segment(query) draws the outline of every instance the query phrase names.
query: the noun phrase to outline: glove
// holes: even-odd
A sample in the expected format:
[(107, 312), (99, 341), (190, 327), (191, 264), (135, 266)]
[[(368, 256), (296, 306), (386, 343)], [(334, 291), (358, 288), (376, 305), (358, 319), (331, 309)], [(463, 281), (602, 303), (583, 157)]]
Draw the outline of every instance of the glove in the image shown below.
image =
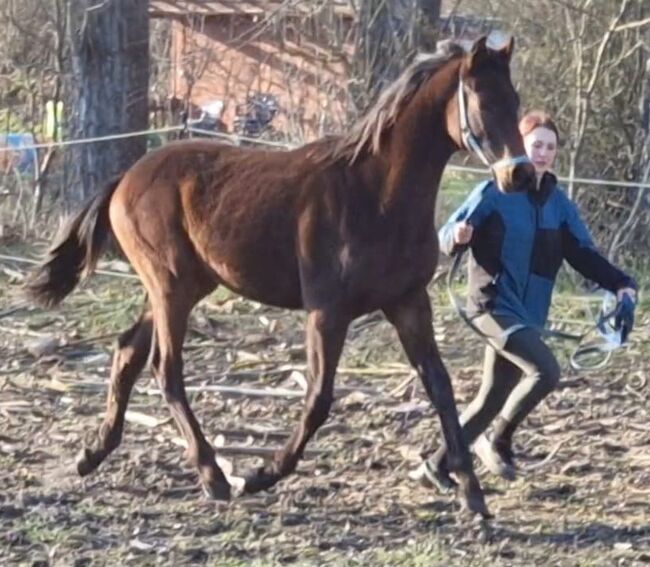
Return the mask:
[(627, 294), (623, 294), (622, 299), (618, 302), (615, 313), (615, 322), (614, 329), (621, 332), (621, 343), (625, 343), (634, 325), (634, 321), (635, 301)]

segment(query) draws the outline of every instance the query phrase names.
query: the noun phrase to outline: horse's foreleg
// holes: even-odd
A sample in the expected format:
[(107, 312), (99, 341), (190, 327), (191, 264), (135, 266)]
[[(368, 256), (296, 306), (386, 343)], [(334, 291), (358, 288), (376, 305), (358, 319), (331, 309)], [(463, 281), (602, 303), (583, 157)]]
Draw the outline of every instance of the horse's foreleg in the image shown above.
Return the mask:
[(409, 361), (419, 374), (428, 396), (433, 403), (439, 415), (448, 452), (449, 469), (456, 473), (460, 481), (465, 504), (471, 511), (479, 513), (485, 517), (489, 517), (482, 490), (474, 472), (470, 455), (462, 433), (449, 375), (444, 366), (433, 335), (430, 301), (426, 289), (422, 288), (384, 309), (386, 316), (396, 329)]
[(306, 333), (309, 385), (304, 408), (299, 424), (283, 448), (276, 453), (273, 462), (246, 478), (244, 491), (252, 493), (271, 487), (281, 479), (294, 471), (307, 443), (317, 430), (327, 420), (333, 399), (334, 377), (347, 332), (348, 322), (342, 321), (340, 317), (323, 310), (313, 310), (308, 315)]
[(94, 471), (121, 442), (125, 415), (132, 389), (147, 360), (152, 343), (152, 320), (151, 313), (148, 309), (133, 326), (118, 338), (114, 355), (107, 399), (106, 415), (99, 431), (99, 441), (95, 448), (84, 447), (77, 458), (77, 469), (79, 474), (84, 476)]

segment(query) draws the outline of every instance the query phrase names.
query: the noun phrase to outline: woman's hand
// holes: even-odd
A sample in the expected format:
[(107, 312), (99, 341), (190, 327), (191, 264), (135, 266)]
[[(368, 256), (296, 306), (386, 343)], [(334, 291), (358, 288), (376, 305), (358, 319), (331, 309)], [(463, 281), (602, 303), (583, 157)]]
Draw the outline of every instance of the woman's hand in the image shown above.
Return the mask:
[[(615, 321), (614, 328), (621, 331), (621, 344), (627, 341), (627, 339), (634, 326), (634, 314), (636, 299), (636, 291), (632, 288), (626, 287), (618, 290), (617, 295), (618, 303), (615, 315)], [(625, 301), (626, 296), (633, 302)]]
[(468, 243), (471, 241), (473, 233), (473, 226), (466, 221), (462, 221), (455, 224), (453, 230), (454, 243), (459, 245), (463, 245)]
[(636, 290), (632, 288), (628, 287), (624, 288), (622, 288), (617, 291), (617, 301), (621, 301), (622, 300), (624, 295), (628, 295), (636, 304)]

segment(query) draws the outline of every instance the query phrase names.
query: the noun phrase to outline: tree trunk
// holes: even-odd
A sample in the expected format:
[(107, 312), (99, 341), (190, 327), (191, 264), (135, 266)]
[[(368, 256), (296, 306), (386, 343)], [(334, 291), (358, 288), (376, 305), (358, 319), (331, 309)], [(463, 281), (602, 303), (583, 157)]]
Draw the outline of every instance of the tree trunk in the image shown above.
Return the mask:
[(419, 0), (420, 11), (422, 16), (420, 30), (420, 39), (419, 44), (422, 49), (431, 52), (435, 51), (436, 44), (438, 37), (439, 24), (441, 8), (441, 0)]
[[(395, 80), (421, 47), (429, 51), (435, 49), (435, 35), (440, 12), (440, 0), (362, 0), (360, 11), (355, 60), (355, 71), (356, 77), (351, 86), (351, 93), (357, 113), (363, 113), (385, 87)], [(424, 37), (426, 41), (421, 44)]]
[[(641, 130), (643, 133), (644, 139), (642, 143), (644, 144), (643, 149), (640, 168), (641, 174), (641, 181), (647, 184), (650, 180), (650, 54), (647, 49), (642, 53), (645, 60), (645, 69), (640, 100)], [(645, 203), (645, 208), (650, 210), (650, 190), (644, 189)], [(643, 19), (650, 17), (650, 7), (646, 4), (641, 14)], [(650, 45), (650, 27), (644, 33), (646, 47)]]
[[(148, 125), (148, 91), (149, 45), (148, 2), (128, 0), (71, 0), (69, 8), (73, 80), (71, 87), (70, 115), (71, 125), (69, 131), (72, 138), (87, 138), (145, 130)], [(146, 152), (146, 136), (137, 136), (128, 138), (77, 145), (67, 152), (71, 177), (70, 196), (75, 200), (87, 197), (115, 175), (123, 172)]]

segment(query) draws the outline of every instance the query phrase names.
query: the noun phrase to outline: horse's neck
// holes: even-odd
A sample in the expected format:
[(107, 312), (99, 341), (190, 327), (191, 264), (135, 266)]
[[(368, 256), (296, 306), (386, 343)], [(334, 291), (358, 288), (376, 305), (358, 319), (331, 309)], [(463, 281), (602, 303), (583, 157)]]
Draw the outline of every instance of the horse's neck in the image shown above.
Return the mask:
[(388, 149), (387, 173), (381, 196), (382, 208), (387, 211), (392, 208), (406, 208), (416, 214), (426, 214), (433, 215), (439, 184), (445, 167), (455, 148), (446, 131), (444, 109), (435, 109), (424, 119), (409, 120), (406, 115), (402, 123), (398, 124)]

